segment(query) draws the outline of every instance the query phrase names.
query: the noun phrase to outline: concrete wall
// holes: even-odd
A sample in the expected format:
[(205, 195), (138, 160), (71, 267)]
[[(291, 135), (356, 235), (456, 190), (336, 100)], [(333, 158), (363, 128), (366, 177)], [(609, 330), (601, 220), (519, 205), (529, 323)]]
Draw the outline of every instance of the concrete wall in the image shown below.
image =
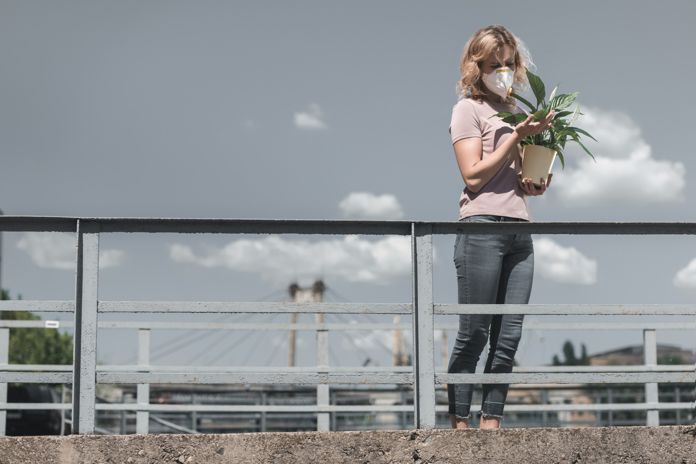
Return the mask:
[(465, 431), (446, 430), (377, 432), (285, 433), (219, 435), (145, 435), (123, 436), (12, 437), (0, 438), (0, 463), (61, 463), (206, 463), (345, 463), (448, 463), (471, 462), (517, 463), (696, 463), (696, 426), (683, 427), (633, 427), (611, 428), (504, 429), (496, 431), (469, 430)]

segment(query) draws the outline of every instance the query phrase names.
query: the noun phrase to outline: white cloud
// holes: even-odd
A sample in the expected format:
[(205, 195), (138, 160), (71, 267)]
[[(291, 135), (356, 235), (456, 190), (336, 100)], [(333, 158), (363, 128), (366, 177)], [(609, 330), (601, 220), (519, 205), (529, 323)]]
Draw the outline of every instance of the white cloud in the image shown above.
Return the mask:
[(367, 351), (374, 351), (378, 349), (382, 349), (388, 351), (393, 350), (394, 331), (382, 330), (371, 330), (373, 331), (347, 332), (345, 336), (350, 337), (350, 343)]
[(308, 107), (307, 111), (297, 112), (294, 115), (294, 122), (297, 128), (311, 130), (324, 129), (328, 128), (323, 119), (323, 112), (319, 105), (315, 103), (311, 103)]
[(122, 264), (126, 253), (121, 250), (112, 249), (108, 249), (100, 252), (99, 264), (100, 268), (105, 268), (114, 267), (118, 266)]
[[(17, 248), (26, 252), (37, 266), (43, 268), (69, 270), (74, 270), (76, 265), (76, 242), (75, 235), (67, 233), (48, 233), (30, 232), (24, 234), (17, 243)], [(114, 267), (122, 264), (125, 254), (122, 250), (110, 249), (100, 251), (100, 268)]]
[(212, 248), (198, 254), (191, 247), (180, 244), (170, 245), (169, 253), (172, 260), (181, 263), (190, 263), (205, 267), (225, 267), (233, 270), (260, 274), (265, 279), (278, 284), (284, 284), (291, 280), (314, 278), (319, 276), (341, 278), (348, 281), (386, 284), (395, 278), (409, 275), (411, 271), (411, 247), (410, 236), (387, 236), (378, 240), (367, 240), (355, 235), (348, 235), (341, 239), (313, 241), (299, 240), (289, 240), (276, 236), (271, 236), (258, 239), (242, 239), (233, 241), (219, 249)]
[(636, 204), (678, 202), (683, 200), (686, 170), (682, 162), (654, 159), (650, 145), (643, 138), (640, 128), (627, 114), (597, 109), (580, 109), (585, 113), (576, 124), (586, 130), (596, 138), (598, 142), (582, 137), (583, 142), (596, 157), (596, 163), (574, 142), (568, 142), (565, 153), (566, 157), (566, 170), (555, 169), (553, 186), (564, 201), (584, 205), (603, 206), (613, 204)]
[(388, 194), (377, 195), (366, 192), (352, 192), (338, 204), (342, 214), (346, 217), (369, 219), (383, 219), (385, 220), (402, 218), (404, 214), (398, 200), (394, 195)]
[(574, 247), (564, 247), (548, 238), (542, 237), (534, 240), (535, 262), (535, 267), (539, 272), (542, 277), (558, 282), (565, 283), (583, 285), (591, 285), (596, 283), (597, 271), (597, 262), (585, 256)]
[(687, 288), (696, 288), (696, 259), (692, 259), (686, 267), (678, 271), (674, 277), (673, 283), (676, 287)]

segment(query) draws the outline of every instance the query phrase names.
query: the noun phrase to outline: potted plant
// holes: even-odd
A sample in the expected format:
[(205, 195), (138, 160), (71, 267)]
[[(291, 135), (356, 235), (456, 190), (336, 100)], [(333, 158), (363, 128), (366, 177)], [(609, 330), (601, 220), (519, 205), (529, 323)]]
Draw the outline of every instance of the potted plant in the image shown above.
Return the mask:
[[(580, 135), (584, 135), (596, 141), (589, 133), (573, 125), (581, 113), (577, 105), (574, 111), (567, 110), (576, 100), (578, 92), (556, 95), (558, 87), (554, 88), (547, 102), (545, 98), (545, 85), (540, 77), (527, 70), (527, 77), (536, 100), (536, 106), (521, 96), (513, 92), (511, 95), (528, 107), (535, 121), (543, 120), (551, 110), (556, 112), (550, 127), (542, 133), (524, 138), (520, 143), (523, 147), (523, 157), (522, 176), (531, 178), (537, 185), (541, 179), (546, 180), (552, 169), (556, 154), (565, 168), (564, 153), (565, 146), (568, 141), (576, 142), (591, 157), (595, 159), (593, 155), (580, 140)], [(495, 115), (501, 118), (507, 123), (515, 126), (527, 118), (528, 114), (505, 112), (500, 112)]]

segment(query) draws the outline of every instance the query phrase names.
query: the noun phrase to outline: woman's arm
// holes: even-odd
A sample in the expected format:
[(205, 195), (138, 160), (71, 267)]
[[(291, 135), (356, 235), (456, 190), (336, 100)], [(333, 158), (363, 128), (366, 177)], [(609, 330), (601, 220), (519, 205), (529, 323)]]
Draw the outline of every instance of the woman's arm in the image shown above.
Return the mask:
[(460, 140), (453, 145), (456, 159), (463, 179), (466, 184), (468, 189), (475, 193), (477, 192), (492, 179), (504, 164), (508, 164), (512, 161), (510, 155), (515, 145), (521, 140), (515, 131), (492, 153), (484, 159), (482, 159), (482, 142), (480, 137), (472, 137)]
[(509, 164), (511, 160), (510, 155), (514, 146), (527, 136), (538, 134), (547, 128), (555, 115), (551, 111), (547, 117), (539, 122), (532, 122), (532, 114), (524, 121), (516, 126), (512, 134), (485, 159), (482, 159), (482, 143), (480, 137), (470, 137), (458, 141), (453, 145), (456, 158), (461, 175), (469, 190), (476, 193), (492, 179), (504, 164)]

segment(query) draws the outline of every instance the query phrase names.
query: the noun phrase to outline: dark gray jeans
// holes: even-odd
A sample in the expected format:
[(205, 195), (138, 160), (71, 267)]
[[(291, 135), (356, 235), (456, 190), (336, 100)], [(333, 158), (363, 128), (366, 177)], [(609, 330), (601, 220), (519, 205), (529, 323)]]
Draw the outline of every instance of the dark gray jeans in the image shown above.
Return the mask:
[[(497, 234), (491, 235), (458, 233), (455, 238), (454, 255), (458, 285), (458, 304), (528, 304), (533, 281), (534, 259), (532, 237), (528, 234)], [(449, 362), (448, 373), (474, 373), (481, 354), (490, 337), (490, 346), (484, 373), (508, 373), (512, 371), (513, 361), (522, 332), (523, 315), (482, 315), (466, 314), (459, 316), (459, 329)], [(481, 415), (502, 418), (508, 384), (483, 384)], [(448, 384), (449, 413), (463, 419), (469, 419), (473, 388), (473, 384)], [(521, 219), (490, 215), (478, 215), (465, 218), (461, 222), (484, 222), (525, 221)]]

